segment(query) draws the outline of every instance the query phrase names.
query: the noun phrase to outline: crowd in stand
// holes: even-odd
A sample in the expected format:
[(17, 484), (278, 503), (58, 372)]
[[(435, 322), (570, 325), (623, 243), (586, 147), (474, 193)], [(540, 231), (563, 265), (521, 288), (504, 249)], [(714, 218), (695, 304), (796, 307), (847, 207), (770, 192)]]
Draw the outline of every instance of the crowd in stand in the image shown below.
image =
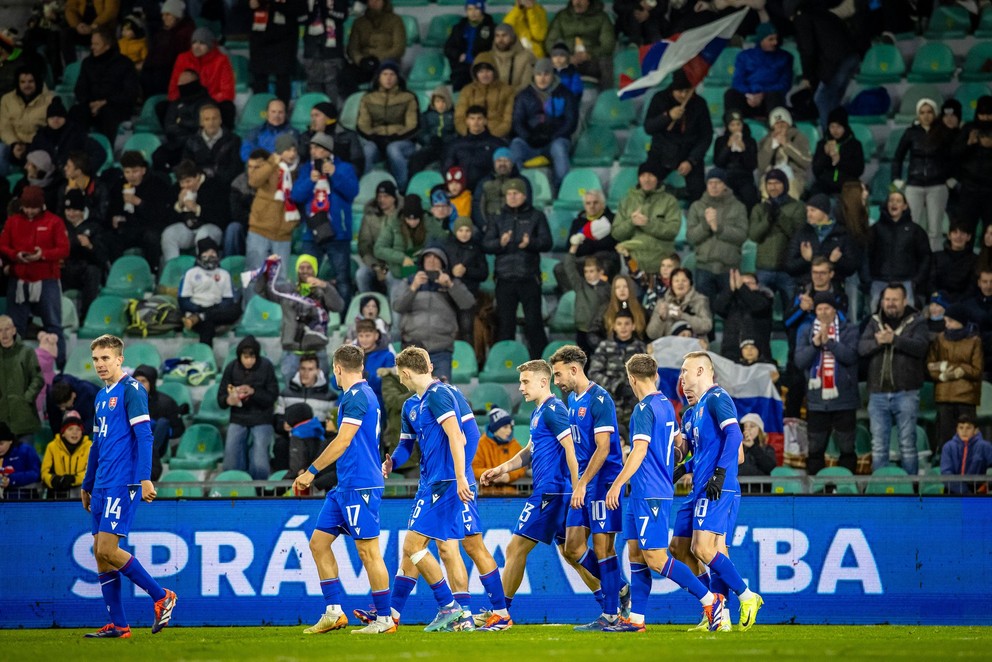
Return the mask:
[[(849, 85), (870, 45), (919, 26), (932, 10), (920, 1), (908, 11), (897, 1), (720, 0), (699, 2), (617, 0), (610, 11), (598, 0), (571, 0), (553, 15), (536, 0), (518, 0), (498, 22), (482, 0), (469, 0), (441, 49), (451, 77), (422, 98), (406, 84), (407, 28), (389, 0), (267, 3), (251, 0), (247, 17), (204, 3), (200, 17), (189, 16), (183, 0), (129, 3), (71, 0), (41, 5), (26, 29), (0, 32), (0, 174), (10, 175), (0, 249), (7, 302), (0, 326), (0, 457), (15, 472), (0, 477), (2, 489), (41, 483), (53, 495), (79, 488), (94, 386), (68, 372), (62, 293), (75, 289), (76, 315), (85, 320), (115, 259), (141, 254), (156, 278), (184, 256), (194, 256), (174, 295), (183, 330), (208, 346), (240, 320), (253, 296), (281, 307), (280, 354), (269, 359), (253, 335), (237, 336), (235, 356), (221, 371), (215, 406), (229, 411), (222, 467), (265, 480), (276, 469), (298, 475), (333, 433), (337, 384), (327, 356), (335, 325), (358, 299), (358, 318), (343, 319), (345, 338), (365, 351), (367, 376), (384, 409), (384, 450), (397, 444), (399, 407), (408, 394), (394, 377), (392, 342), (426, 348), (439, 378), (453, 379), (456, 341), (470, 343), (481, 366), (494, 342), (521, 338), (530, 358), (540, 358), (549, 345), (548, 308), (574, 296), (572, 331), (552, 339), (574, 341), (590, 355), (588, 375), (613, 393), (623, 422), (635, 403), (621, 365), (660, 337), (687, 336), (742, 365), (774, 362), (789, 417), (804, 417), (809, 448), (802, 465), (811, 476), (831, 462), (861, 474), (887, 466), (894, 437), (904, 471), (916, 475), (920, 450), (941, 457), (944, 473), (984, 473), (992, 458), (976, 420), (985, 378), (992, 376), (992, 238), (986, 196), (992, 192), (992, 95), (978, 98), (973, 115), (954, 100), (919, 99), (892, 155), (889, 194), (877, 205), (864, 175), (873, 164), (853, 129)], [(679, 70), (645, 102), (641, 128), (650, 141), (629, 191), (585, 188), (564, 242), (558, 243), (531, 173), (540, 168), (556, 201), (599, 95), (615, 95), (614, 54), (711, 21), (745, 6), (732, 82), (722, 92), (723, 118), (711, 119), (712, 86)], [(191, 414), (157, 386), (160, 366), (134, 366), (152, 396), (158, 472)], [(514, 438), (511, 412), (492, 408), (477, 462), (497, 463), (527, 440)], [(748, 472), (766, 476), (774, 466), (760, 418), (745, 429)], [(872, 458), (863, 466), (856, 448), (861, 382), (866, 382)], [(114, 150), (143, 119), (161, 126), (157, 148)], [(925, 449), (916, 440), (924, 382), (932, 382), (936, 415)], [(240, 20), (247, 35), (247, 80), (238, 80), (230, 49)], [(238, 116), (244, 84), (257, 96), (274, 92), (256, 121)], [(54, 436), (41, 461), (30, 443), (45, 421)], [(306, 108), (292, 98), (294, 78), (322, 97)], [(410, 190), (417, 174), (438, 174), (430, 190)], [(342, 118), (350, 97), (359, 99), (351, 129)], [(243, 255), (243, 267), (232, 273), (221, 260)], [(364, 200), (362, 184), (371, 172), (379, 182)], [(306, 131), (291, 120), (308, 115)], [(316, 485), (333, 486), (333, 471)], [(754, 268), (742, 267), (751, 248)], [(784, 337), (788, 352), (772, 349)]]

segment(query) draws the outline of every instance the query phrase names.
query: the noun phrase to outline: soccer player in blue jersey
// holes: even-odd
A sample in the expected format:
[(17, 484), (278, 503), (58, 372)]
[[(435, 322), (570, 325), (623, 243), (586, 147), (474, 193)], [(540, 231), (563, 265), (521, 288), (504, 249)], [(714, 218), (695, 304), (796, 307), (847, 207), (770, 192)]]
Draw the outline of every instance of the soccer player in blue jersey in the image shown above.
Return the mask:
[(128, 535), (138, 504), (136, 496), (149, 503), (156, 498), (156, 490), (150, 478), (153, 440), (146, 392), (139, 382), (123, 373), (123, 340), (111, 335), (102, 335), (90, 343), (94, 370), (106, 386), (98, 392), (94, 404), (93, 441), (81, 490), (82, 505), (92, 516), (93, 548), (103, 595), (111, 621), (97, 632), (85, 635), (90, 638), (130, 638), (131, 633), (122, 603), (122, 574), (149, 594), (155, 602), (152, 634), (157, 633), (170, 622), (177, 599), (175, 592), (163, 588), (149, 574), (137, 559), (119, 547), (120, 539)]
[[(606, 492), (622, 469), (623, 459), (614, 401), (609, 393), (601, 386), (589, 381), (584, 371), (587, 359), (585, 352), (575, 345), (567, 345), (558, 349), (549, 359), (555, 383), (567, 397), (570, 426), (580, 478), (573, 488), (573, 500), (580, 494), (585, 494), (585, 506), (569, 509), (566, 519), (566, 538), (560, 552), (576, 570), (593, 593), (602, 608), (601, 616), (589, 624), (576, 626), (577, 631), (598, 631), (617, 622), (622, 582), (619, 561), (615, 551), (615, 534), (622, 531), (622, 510), (607, 510), (605, 500)], [(587, 547), (590, 531), (593, 539), (593, 549)], [(629, 591), (624, 591), (624, 595), (629, 601)]]
[(383, 560), (379, 543), (380, 523), (379, 512), (384, 485), (380, 467), (379, 448), (381, 417), (377, 396), (363, 377), (364, 352), (356, 346), (345, 345), (338, 348), (333, 355), (334, 376), (343, 392), (338, 409), (338, 432), (334, 439), (303, 473), (296, 478), (294, 486), (299, 492), (307, 490), (318, 473), (332, 464), (337, 463), (338, 484), (326, 497), (310, 539), (310, 548), (317, 568), (326, 609), (316, 624), (303, 631), (308, 634), (323, 633), (347, 627), (348, 619), (341, 607), (343, 594), (338, 576), (338, 567), (331, 545), (339, 535), (349, 535), (354, 540), (371, 586), (373, 600), (382, 617), (373, 620), (352, 634), (394, 634), (397, 628), (387, 613), (390, 597), (388, 572)]
[(627, 540), (631, 569), (632, 612), (630, 618), (606, 629), (611, 632), (645, 632), (644, 618), (652, 585), (650, 570), (658, 572), (688, 591), (702, 603), (712, 631), (719, 627), (724, 598), (709, 591), (686, 565), (668, 556), (668, 519), (674, 494), (673, 471), (674, 446), (679, 434), (678, 422), (671, 402), (657, 390), (657, 362), (648, 354), (635, 354), (626, 364), (629, 383), (639, 401), (635, 406), (630, 420), (631, 450), (621, 472), (606, 494), (607, 508), (618, 511), (621, 491), (628, 480), (632, 484), (624, 518), (624, 536)]
[(527, 556), (538, 543), (563, 545), (565, 538), (565, 521), (569, 504), (578, 508), (584, 506), (584, 494), (579, 494), (576, 499), (572, 498), (572, 485), (579, 482), (578, 469), (567, 410), (563, 402), (551, 393), (552, 371), (548, 363), (542, 360), (532, 360), (518, 366), (520, 390), (525, 400), (537, 404), (530, 421), (530, 443), (514, 457), (482, 474), (481, 479), (483, 485), (489, 485), (505, 473), (527, 466), (532, 466), (533, 480), (533, 494), (527, 499), (506, 552), (503, 581), (508, 608), (522, 580)]
[[(696, 447), (693, 460), (692, 517), (691, 553), (701, 562), (709, 566), (712, 587), (714, 579), (724, 583), (738, 595), (741, 604), (740, 629), (747, 630), (751, 628), (763, 603), (761, 596), (750, 591), (728, 556), (722, 552), (730, 524), (736, 519), (740, 491), (737, 475), (742, 436), (734, 403), (728, 393), (715, 383), (713, 364), (707, 352), (699, 351), (686, 354), (681, 371), (683, 388), (688, 399), (695, 402), (692, 414), (692, 432)], [(685, 535), (683, 531), (675, 530), (675, 536)]]

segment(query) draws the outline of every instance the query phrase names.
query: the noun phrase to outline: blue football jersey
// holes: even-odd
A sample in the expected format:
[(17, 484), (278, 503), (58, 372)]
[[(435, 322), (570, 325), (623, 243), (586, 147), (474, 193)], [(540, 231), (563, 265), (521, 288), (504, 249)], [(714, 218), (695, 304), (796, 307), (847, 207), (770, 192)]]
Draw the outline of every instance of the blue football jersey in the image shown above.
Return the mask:
[(97, 393), (94, 403), (93, 449), (97, 452), (90, 454), (96, 461), (96, 467), (88, 466), (83, 488), (90, 484), (91, 472), (95, 470), (92, 488), (120, 487), (150, 479), (151, 474), (152, 438), (146, 390), (138, 381), (126, 375), (112, 386), (102, 388)]
[[(394, 469), (402, 467), (411, 456), (417, 440), (417, 429), (414, 421), (419, 410), (420, 396), (414, 393), (403, 402), (401, 414), (401, 429), (398, 446), (391, 455)], [(421, 480), (424, 474), (424, 457), (421, 452), (419, 460)]]
[(684, 445), (686, 457), (686, 471), (691, 474), (694, 466), (695, 446), (695, 440), (693, 434), (693, 413), (694, 409), (693, 405), (688, 405), (682, 410), (681, 432), (686, 445)]
[(454, 467), (448, 438), (442, 426), (447, 419), (453, 416), (460, 422), (461, 413), (451, 390), (439, 381), (431, 384), (421, 398), (419, 407), (411, 411), (412, 422), (416, 429), (422, 457), (422, 480), (426, 485), (455, 479)]
[(465, 457), (465, 476), (470, 486), (476, 484), (475, 476), (472, 465), (481, 438), (481, 434), (470, 404), (462, 393), (454, 385), (446, 384), (447, 388), (451, 390), (461, 413), (461, 426), (465, 439), (464, 453)]
[(379, 488), (384, 486), (379, 453), (381, 414), (375, 393), (366, 381), (362, 379), (344, 392), (339, 404), (337, 421), (339, 430), (343, 424), (357, 425), (358, 429), (349, 447), (337, 461), (338, 489), (354, 489)]
[(692, 419), (693, 435), (695, 442), (694, 469), (694, 494), (700, 496), (705, 494), (706, 483), (718, 466), (726, 470), (724, 490), (739, 492), (738, 475), (738, 453), (742, 438), (735, 404), (727, 392), (719, 386), (713, 386), (703, 394), (693, 409)]
[(566, 493), (571, 491), (571, 482), (564, 449), (560, 441), (571, 434), (566, 405), (559, 399), (553, 396), (547, 399), (532, 412), (530, 425), (533, 490), (534, 494), (555, 493)]
[(599, 485), (610, 485), (622, 470), (623, 458), (617, 421), (615, 404), (609, 392), (597, 384), (591, 382), (589, 387), (580, 397), (571, 392), (568, 397), (569, 420), (580, 476), (584, 473), (590, 460), (596, 449), (595, 433), (610, 432), (610, 445), (608, 455), (595, 480)]
[(670, 499), (674, 497), (673, 477), (673, 448), (678, 429), (677, 419), (671, 402), (661, 392), (654, 392), (642, 399), (634, 408), (630, 421), (631, 444), (641, 441), (648, 443), (647, 452), (642, 463), (630, 480), (632, 498), (655, 498)]

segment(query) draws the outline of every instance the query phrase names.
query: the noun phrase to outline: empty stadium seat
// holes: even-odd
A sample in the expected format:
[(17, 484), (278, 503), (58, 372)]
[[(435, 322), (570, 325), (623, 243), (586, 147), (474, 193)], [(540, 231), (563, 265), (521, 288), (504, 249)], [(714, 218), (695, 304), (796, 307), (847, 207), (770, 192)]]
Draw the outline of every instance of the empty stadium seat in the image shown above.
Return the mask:
[(406, 194), (416, 194), (420, 196), (424, 204), (425, 208), (430, 206), (430, 191), (435, 186), (444, 183), (444, 178), (442, 174), (436, 170), (425, 170), (416, 173), (411, 177), (407, 185)]
[(979, 41), (968, 51), (958, 77), (961, 82), (975, 82), (988, 81), (992, 80), (992, 67), (986, 66), (989, 60), (992, 59), (992, 42), (988, 41)]
[(530, 182), (532, 194), (532, 205), (537, 208), (542, 208), (551, 204), (553, 198), (551, 186), (547, 176), (544, 171), (537, 169), (523, 169), (522, 176)]
[(275, 95), (266, 92), (253, 94), (248, 100), (242, 110), (236, 124), (236, 132), (241, 133), (246, 132), (262, 124), (266, 118), (266, 109), (270, 101), (276, 98)]
[(571, 166), (576, 167), (611, 167), (619, 149), (616, 138), (612, 130), (606, 127), (591, 125), (583, 131), (575, 145), (571, 159)]
[(142, 298), (144, 294), (152, 291), (155, 285), (153, 276), (149, 265), (144, 257), (132, 255), (124, 255), (113, 262), (104, 287), (101, 292), (103, 294), (120, 296), (126, 298)]
[(170, 470), (181, 469), (195, 471), (208, 471), (213, 470), (224, 455), (224, 443), (219, 431), (213, 425), (201, 424), (194, 424), (185, 431), (181, 438), (174, 457), (169, 461)]
[(547, 326), (552, 332), (574, 334), (576, 330), (575, 323), (575, 304), (576, 294), (572, 289), (559, 297), (557, 306)]
[(942, 82), (952, 78), (956, 67), (953, 53), (948, 45), (938, 42), (922, 44), (915, 54), (912, 65), (907, 75), (907, 80), (912, 83), (931, 82)]
[(968, 10), (959, 6), (937, 6), (929, 22), (926, 34), (927, 38), (936, 39), (945, 39), (960, 38), (966, 36), (971, 27), (971, 20)]
[(860, 69), (855, 78), (860, 83), (867, 85), (879, 85), (899, 82), (905, 73), (905, 64), (897, 46), (890, 44), (873, 44), (865, 55), (862, 61)]
[(124, 365), (132, 368), (136, 368), (140, 365), (148, 365), (158, 370), (162, 362), (161, 356), (158, 349), (154, 344), (147, 342), (128, 342), (124, 349)]
[(65, 372), (81, 379), (103, 386), (104, 382), (96, 375), (92, 361), (92, 353), (88, 343), (80, 342), (76, 346), (68, 355), (65, 368)]
[(184, 470), (175, 470), (171, 469), (161, 476), (156, 486), (157, 498), (198, 498), (203, 496), (203, 489), (200, 487), (185, 486), (181, 487), (172, 487), (171, 483), (181, 482), (185, 483), (200, 482), (200, 480), (195, 474), (190, 471)]
[(430, 50), (421, 53), (415, 60), (407, 81), (408, 89), (415, 90), (430, 91), (443, 84), (451, 77), (450, 65), (444, 55), (439, 51)]
[(88, 311), (82, 327), (77, 332), (77, 338), (95, 338), (104, 334), (122, 335), (127, 324), (127, 319), (125, 313), (127, 302), (124, 298), (113, 295), (100, 295), (92, 303)]
[(823, 493), (827, 491), (828, 485), (832, 485), (836, 494), (858, 495), (859, 491), (857, 485), (852, 482), (835, 482), (828, 480), (833, 477), (852, 477), (853, 475), (849, 469), (837, 466), (838, 467), (825, 467), (818, 472), (813, 480), (812, 493)]
[(246, 472), (238, 470), (228, 470), (222, 472), (213, 478), (208, 497), (215, 498), (252, 497), (256, 495), (255, 488), (250, 486), (240, 486), (229, 483), (238, 483), (249, 482), (253, 480), (252, 476)]
[(725, 87), (730, 85), (735, 71), (735, 66), (736, 58), (742, 49), (734, 47), (725, 47), (711, 67), (707, 75), (707, 83), (716, 87)]
[(348, 96), (344, 103), (339, 115), (339, 121), (342, 127), (355, 131), (361, 100), (365, 92), (357, 92)]
[(554, 209), (569, 209), (574, 213), (583, 208), (583, 198), (586, 190), (602, 190), (603, 186), (595, 170), (588, 168), (572, 168), (559, 186), (558, 197), (553, 204)]
[(161, 146), (161, 139), (153, 133), (144, 133), (136, 132), (129, 137), (125, 143), (123, 149), (124, 152), (131, 151), (137, 151), (141, 153), (149, 163), (151, 162), (153, 153)]
[(219, 389), (219, 383), (211, 385), (205, 392), (194, 417), (195, 423), (208, 424), (220, 427), (228, 424), (230, 413), (228, 409), (222, 409), (217, 402), (217, 396)]
[(529, 361), (529, 354), (525, 346), (514, 340), (504, 340), (496, 343), (491, 347), (485, 363), (484, 369), (480, 372), (479, 377), (480, 382), (512, 383), (519, 381), (516, 366)]
[(254, 296), (249, 300), (241, 319), (236, 328), (236, 335), (241, 336), (250, 334), (259, 337), (279, 337), (282, 324), (282, 307), (277, 303), (271, 302), (261, 296)]
[[(962, 105), (963, 121), (970, 121), (974, 116), (977, 105), (977, 100), (982, 96), (992, 94), (992, 91), (987, 84), (978, 82), (962, 83), (954, 92), (954, 98), (958, 100)], [(987, 12), (991, 17), (992, 12)]]
[(608, 89), (602, 91), (597, 98), (590, 117), (590, 126), (602, 127), (612, 129), (625, 129), (635, 120), (634, 105), (630, 100), (620, 100), (615, 89)]
[(774, 467), (771, 472), (772, 484), (772, 494), (800, 494), (803, 492), (802, 485), (802, 478), (806, 475), (804, 471), (790, 467)]
[(651, 138), (644, 130), (642, 126), (636, 126), (629, 132), (625, 146), (619, 160), (620, 166), (640, 166), (647, 158), (651, 143)]
[(570, 344), (574, 344), (573, 342), (566, 340), (556, 340), (548, 342), (542, 353), (542, 360), (549, 361), (551, 356), (560, 348)]
[(144, 102), (138, 118), (135, 120), (133, 128), (135, 132), (143, 132), (152, 133), (157, 135), (163, 133), (163, 129), (156, 110), (156, 106), (160, 103), (167, 100), (167, 95), (163, 94), (158, 94), (148, 97)]
[(435, 15), (428, 24), (428, 29), (423, 41), (423, 46), (430, 48), (443, 48), (449, 36), (454, 25), (461, 19), (460, 15), (452, 13)]
[[(472, 406), (474, 413), (485, 415), (494, 408), (500, 408), (510, 412), (512, 411), (512, 402), (506, 390), (498, 384), (492, 384), (480, 383), (468, 396), (469, 401)], [(514, 366), (514, 375), (517, 374)]]
[(452, 362), (452, 382), (456, 384), (466, 384), (470, 383), (472, 379), (478, 376), (479, 370), (475, 352), (471, 345), (465, 341), (455, 340)]
[(186, 271), (195, 266), (196, 258), (190, 255), (179, 255), (165, 263), (159, 274), (156, 292), (160, 294), (167, 294), (171, 296), (177, 296), (180, 282)]
[(913, 484), (907, 482), (898, 482), (885, 480), (886, 478), (895, 477), (905, 477), (909, 475), (901, 467), (893, 466), (887, 466), (874, 470), (872, 474), (872, 479), (867, 484), (865, 491), (865, 495), (910, 495), (914, 494)]

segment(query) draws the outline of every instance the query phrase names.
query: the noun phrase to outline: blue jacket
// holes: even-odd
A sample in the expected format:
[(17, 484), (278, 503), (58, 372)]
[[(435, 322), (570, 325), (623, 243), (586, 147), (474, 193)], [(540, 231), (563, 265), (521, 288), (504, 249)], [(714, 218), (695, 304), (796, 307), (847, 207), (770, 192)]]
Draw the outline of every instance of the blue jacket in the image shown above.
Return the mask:
[(277, 127), (266, 122), (250, 130), (243, 136), (240, 154), (242, 162), (247, 163), (250, 154), (257, 149), (265, 149), (271, 153), (275, 152), (275, 142), (277, 137), (285, 133), (291, 134), (298, 143), (300, 138), (298, 130), (289, 125), (288, 121), (284, 125)]
[(323, 440), (325, 437), (325, 430), (324, 426), (318, 418), (314, 417), (298, 424), (291, 429), (290, 436), (302, 439), (318, 439)]
[(577, 99), (581, 99), (584, 89), (584, 83), (580, 74), (574, 65), (568, 64), (564, 69), (556, 69), (555, 73), (558, 77), (562, 85), (568, 89)]
[(366, 375), (365, 377), (369, 385), (378, 398), (380, 409), (385, 412), (385, 405), (382, 393), (382, 379), (378, 374), (378, 369), (385, 367), (387, 368), (395, 366), (395, 354), (391, 346), (387, 343), (380, 343), (380, 346), (365, 355), (364, 360), (364, 364)]
[[(988, 468), (992, 467), (992, 443), (984, 439), (979, 431), (975, 436), (966, 443), (956, 435), (943, 446), (941, 457), (941, 475), (967, 475), (984, 476)], [(947, 483), (947, 491), (951, 494), (969, 494), (974, 492), (973, 486), (967, 483), (956, 483)]]
[[(858, 384), (858, 329), (856, 325), (840, 320), (839, 341), (829, 340), (824, 347), (833, 353), (835, 360), (835, 384), (838, 391), (838, 398), (822, 400), (820, 389), (809, 389), (807, 394), (808, 410), (818, 412), (833, 412), (859, 409), (860, 399)], [(797, 335), (794, 362), (807, 380), (812, 373), (813, 365), (818, 365), (821, 359), (822, 349), (812, 344), (811, 339), (812, 323), (807, 323), (800, 328)]]
[[(353, 235), (352, 226), (352, 203), (359, 191), (359, 180), (353, 167), (345, 161), (336, 160), (334, 173), (329, 180), (331, 189), (329, 219), (337, 240), (351, 240)], [(299, 206), (301, 215), (306, 216), (310, 214), (309, 206), (314, 194), (315, 184), (311, 179), (312, 162), (304, 162), (299, 167), (299, 174), (294, 183), (291, 196), (294, 202)]]
[[(563, 85), (556, 82), (549, 89), (550, 95), (546, 102), (542, 102), (538, 92), (532, 85), (519, 92), (514, 102), (512, 121), (512, 127), (514, 134), (524, 140), (533, 147), (543, 147), (558, 138), (569, 138), (575, 130), (578, 122), (578, 104), (575, 96)], [(539, 145), (533, 141), (542, 139), (542, 133), (544, 141)]]
[(790, 52), (780, 49), (766, 53), (759, 46), (741, 51), (736, 57), (732, 85), (733, 89), (746, 94), (750, 93), (777, 92), (786, 93), (792, 88), (794, 58)]
[[(83, 422), (85, 434), (91, 434), (94, 422), (95, 410), (95, 399), (100, 387), (90, 382), (80, 379), (68, 374), (63, 373), (54, 377), (52, 387), (56, 383), (64, 381), (69, 384), (76, 396), (71, 408), (79, 414)], [(63, 413), (55, 403), (51, 395), (51, 385), (46, 395), (46, 407), (49, 423), (53, 431), (61, 429)]]
[(41, 463), (40, 457), (33, 446), (27, 443), (15, 443), (4, 457), (0, 458), (0, 467), (10, 467), (13, 471), (8, 476), (10, 482), (8, 487), (12, 492), (5, 498), (12, 499), (17, 499), (16, 489), (41, 481), (40, 473)]

